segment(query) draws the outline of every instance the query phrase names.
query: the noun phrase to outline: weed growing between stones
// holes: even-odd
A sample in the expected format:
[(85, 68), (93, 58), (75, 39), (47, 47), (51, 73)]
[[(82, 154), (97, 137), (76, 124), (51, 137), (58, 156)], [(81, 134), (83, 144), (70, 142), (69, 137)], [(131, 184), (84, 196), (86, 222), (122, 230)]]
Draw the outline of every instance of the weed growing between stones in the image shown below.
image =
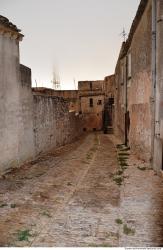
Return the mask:
[(123, 227), (123, 232), (124, 234), (133, 236), (135, 233), (135, 229), (133, 229), (127, 226), (129, 225), (125, 224)]
[(91, 153), (87, 153), (86, 158), (88, 159), (86, 160), (91, 160), (93, 156), (93, 154)]
[(117, 157), (119, 164), (119, 169), (117, 171), (113, 176), (113, 179), (119, 187), (120, 186), (124, 183), (123, 182), (125, 177), (123, 176), (124, 172), (127, 168), (128, 166), (127, 161), (129, 156), (129, 152), (125, 152), (130, 150), (129, 149), (128, 147), (127, 147), (123, 144), (119, 144), (115, 147), (117, 147)]
[(93, 244), (93, 243), (88, 246), (90, 247), (113, 247), (111, 245), (107, 243), (103, 243), (98, 245), (99, 244)]
[(72, 186), (72, 184), (73, 183), (69, 182), (68, 181), (67, 186)]
[(10, 207), (12, 208), (16, 208), (16, 204), (11, 204)]
[(123, 223), (123, 221), (122, 220), (118, 218), (118, 219), (115, 220), (116, 223), (120, 225), (124, 224)]
[(1, 203), (3, 204), (0, 204), (0, 208), (2, 208), (7, 206), (9, 205), (5, 203)]
[(123, 182), (124, 179), (123, 176), (114, 176), (113, 179), (119, 187), (120, 186), (121, 186)]
[(120, 169), (114, 174), (119, 176), (122, 175), (123, 175), (124, 171), (123, 169)]
[(21, 241), (28, 241), (29, 239), (29, 237), (33, 236), (31, 235), (29, 230), (22, 230), (24, 231), (19, 231), (18, 234), (18, 240)]
[(42, 214), (42, 215), (47, 217), (49, 218), (53, 217), (48, 213), (50, 212), (44, 211)]

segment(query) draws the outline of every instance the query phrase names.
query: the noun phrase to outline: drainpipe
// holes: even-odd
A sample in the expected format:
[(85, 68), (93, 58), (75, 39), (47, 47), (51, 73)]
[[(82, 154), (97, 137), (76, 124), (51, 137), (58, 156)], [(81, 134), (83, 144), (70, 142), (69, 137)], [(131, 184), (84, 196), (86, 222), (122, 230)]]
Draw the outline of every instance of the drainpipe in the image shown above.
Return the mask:
[(152, 83), (151, 100), (151, 106), (152, 114), (151, 139), (151, 159), (152, 167), (154, 164), (154, 149), (155, 131), (155, 112), (156, 94), (156, 28), (157, 24), (156, 17), (157, 16), (156, 11), (157, 13), (156, 6), (156, 1), (158, 0), (152, 0)]

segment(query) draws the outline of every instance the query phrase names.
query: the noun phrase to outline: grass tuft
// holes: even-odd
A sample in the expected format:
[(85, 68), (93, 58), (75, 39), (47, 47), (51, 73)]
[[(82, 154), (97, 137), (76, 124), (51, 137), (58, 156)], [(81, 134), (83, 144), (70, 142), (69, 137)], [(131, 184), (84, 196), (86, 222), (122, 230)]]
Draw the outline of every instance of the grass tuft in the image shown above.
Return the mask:
[(119, 187), (120, 186), (121, 186), (123, 182), (123, 177), (121, 176), (114, 176), (113, 179)]
[(118, 218), (118, 219), (115, 220), (116, 223), (120, 225), (124, 224), (123, 223), (123, 221), (122, 220)]
[(2, 208), (7, 206), (9, 205), (5, 203), (1, 203), (3, 204), (0, 204), (0, 208)]
[(11, 204), (10, 206), (11, 208), (15, 208), (16, 206), (16, 204)]
[(97, 244), (93, 244), (93, 243), (88, 246), (90, 247), (113, 247), (109, 244), (107, 243)]
[(123, 169), (120, 169), (114, 174), (119, 176), (122, 175), (123, 175), (124, 171)]
[(126, 223), (123, 227), (123, 233), (127, 235), (134, 235), (135, 233), (135, 229), (129, 228)]
[(18, 240), (21, 241), (28, 241), (30, 236), (31, 236), (30, 231), (28, 230), (22, 230), (24, 231), (19, 231), (18, 234)]
[(52, 218), (52, 216), (48, 213), (50, 212), (45, 211), (41, 214), (44, 216), (49, 217), (47, 218)]

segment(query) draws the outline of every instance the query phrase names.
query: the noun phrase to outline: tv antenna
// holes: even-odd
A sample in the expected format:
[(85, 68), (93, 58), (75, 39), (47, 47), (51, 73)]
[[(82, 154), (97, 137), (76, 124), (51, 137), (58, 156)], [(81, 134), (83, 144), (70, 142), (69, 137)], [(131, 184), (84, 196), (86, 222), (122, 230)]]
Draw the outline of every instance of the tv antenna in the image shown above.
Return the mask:
[(55, 70), (53, 70), (53, 80), (51, 81), (53, 85), (54, 90), (60, 90), (61, 89), (60, 78), (58, 74), (57, 75)]
[(120, 34), (122, 37), (125, 43), (126, 41), (127, 34), (124, 27), (123, 30), (121, 34)]

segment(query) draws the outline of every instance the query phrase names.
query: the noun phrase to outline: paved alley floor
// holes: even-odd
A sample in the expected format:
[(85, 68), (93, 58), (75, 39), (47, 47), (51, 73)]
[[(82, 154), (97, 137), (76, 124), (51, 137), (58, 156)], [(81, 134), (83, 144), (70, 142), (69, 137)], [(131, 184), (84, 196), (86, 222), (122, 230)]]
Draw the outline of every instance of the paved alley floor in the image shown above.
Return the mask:
[(73, 247), (106, 247), (119, 246), (146, 247), (163, 246), (163, 178), (158, 176), (142, 162), (134, 157), (129, 155), (129, 151), (123, 148), (123, 144), (116, 147), (117, 141), (112, 135), (105, 135), (101, 133), (93, 133), (87, 135), (74, 143), (63, 147), (40, 158), (13, 171), (0, 179), (0, 246), (8, 246)]

